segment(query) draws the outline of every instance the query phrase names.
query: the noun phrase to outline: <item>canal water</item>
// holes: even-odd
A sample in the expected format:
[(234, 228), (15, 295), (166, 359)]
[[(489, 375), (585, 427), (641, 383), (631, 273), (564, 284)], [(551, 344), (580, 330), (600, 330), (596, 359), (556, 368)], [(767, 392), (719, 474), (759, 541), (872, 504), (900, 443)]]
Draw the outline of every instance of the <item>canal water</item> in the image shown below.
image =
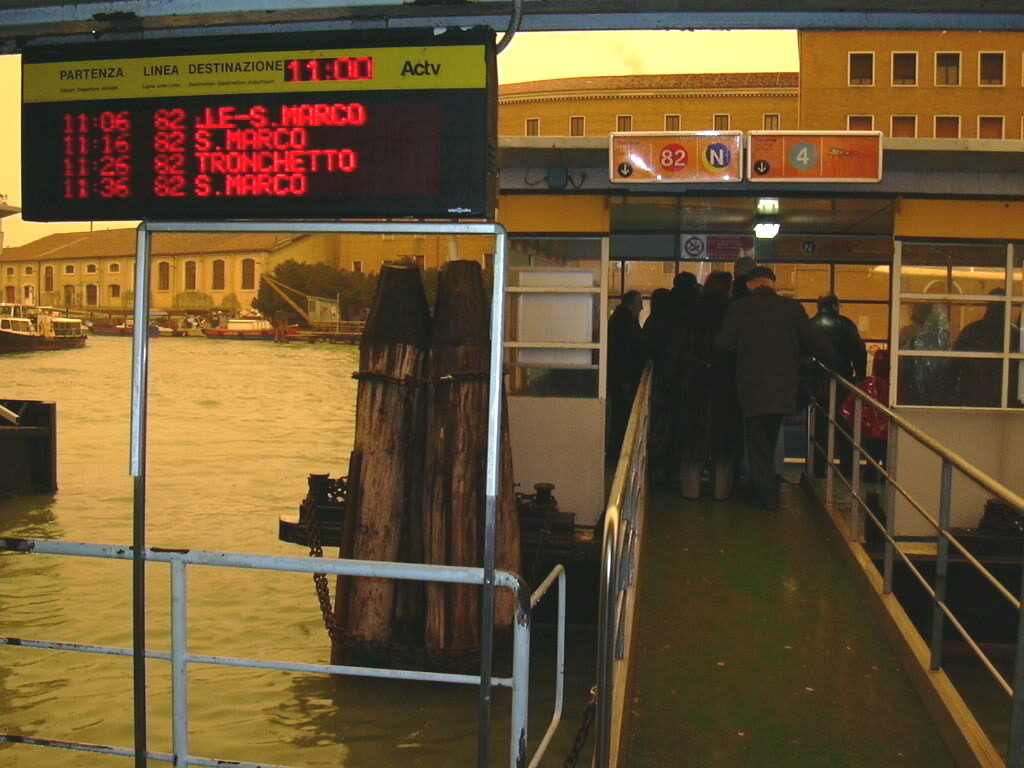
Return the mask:
[[(310, 473), (346, 474), (353, 436), (358, 349), (352, 346), (234, 342), (187, 338), (152, 339), (150, 370), (147, 545), (162, 547), (301, 556), (309, 551), (277, 540), (278, 516), (296, 511)], [(476, 764), (477, 688), (323, 676), (194, 664), (190, 669), (190, 753), (201, 757), (314, 767), (467, 766)], [(55, 400), (58, 414), (58, 494), (0, 500), (0, 534), (110, 544), (132, 543), (132, 481), (128, 474), (131, 367), (131, 339), (92, 337), (84, 349), (0, 357), (0, 398)], [(131, 659), (0, 646), (0, 733), (132, 747)], [(329, 662), (329, 644), (309, 575), (189, 568), (189, 640), (191, 653), (314, 663)], [(131, 562), (0, 554), (0, 635), (131, 648)], [(565, 721), (544, 765), (561, 765), (569, 749), (592, 678), (594, 642), (590, 629), (570, 630)], [(535, 746), (551, 717), (553, 694), (552, 628), (534, 627), (529, 741)], [(4, 768), (127, 765), (126, 759), (22, 745), (0, 744), (0, 763)], [(170, 682), (167, 662), (148, 662), (150, 750), (170, 752)], [(147, 565), (148, 643), (152, 650), (168, 651), (169, 568), (155, 563)], [(495, 690), (493, 765), (508, 765), (508, 692)]]

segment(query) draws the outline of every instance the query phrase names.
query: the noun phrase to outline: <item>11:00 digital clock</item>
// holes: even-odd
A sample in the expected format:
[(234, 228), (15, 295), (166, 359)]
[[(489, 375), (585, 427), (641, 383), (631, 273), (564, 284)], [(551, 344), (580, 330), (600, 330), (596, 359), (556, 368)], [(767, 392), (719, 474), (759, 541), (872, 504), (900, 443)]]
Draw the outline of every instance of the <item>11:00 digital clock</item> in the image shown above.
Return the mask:
[(490, 217), (493, 203), (494, 95), (493, 39), (478, 34), (431, 37), (429, 46), (412, 47), (409, 35), (344, 48), (324, 46), (321, 38), (262, 39), (242, 53), (220, 41), (190, 42), (186, 51), (168, 41), (158, 53), (149, 45), (144, 56), (129, 48), (88, 48), (88, 60), (79, 47), (32, 51), (24, 57), (23, 211), (29, 220), (176, 219), (186, 220), (399, 217)]

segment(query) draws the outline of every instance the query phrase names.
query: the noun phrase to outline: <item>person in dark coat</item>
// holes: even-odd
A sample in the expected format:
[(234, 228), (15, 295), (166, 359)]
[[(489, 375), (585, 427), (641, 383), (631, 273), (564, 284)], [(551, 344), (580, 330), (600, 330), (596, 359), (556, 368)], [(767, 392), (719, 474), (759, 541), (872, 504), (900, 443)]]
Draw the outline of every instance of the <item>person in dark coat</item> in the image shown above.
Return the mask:
[(677, 414), (678, 373), (675, 361), (679, 332), (677, 327), (678, 319), (674, 309), (672, 292), (661, 287), (651, 293), (650, 312), (643, 326), (643, 333), (653, 365), (651, 405), (649, 455), (653, 481), (658, 483), (674, 471), (675, 457), (674, 440), (675, 435), (674, 426)]
[[(838, 297), (833, 294), (826, 294), (818, 299), (818, 312), (809, 322), (827, 338), (833, 350), (837, 373), (844, 378), (855, 383), (866, 377), (867, 351), (856, 324), (848, 318), (840, 314)], [(824, 478), (826, 469), (824, 458), (827, 454), (827, 439), (829, 423), (822, 413), (818, 413), (815, 420), (814, 439), (820, 450), (815, 457), (815, 474)], [(835, 447), (842, 471), (848, 475), (852, 462), (852, 444), (843, 434), (836, 432)], [(827, 411), (829, 399), (828, 379), (822, 375), (817, 381), (816, 398)], [(834, 415), (836, 419), (848, 394), (846, 387), (838, 387)]]
[(710, 463), (714, 499), (725, 499), (731, 495), (736, 461), (743, 451), (743, 421), (736, 393), (735, 373), (731, 357), (715, 349), (715, 338), (721, 327), (730, 303), (731, 274), (717, 270), (707, 277), (702, 292), (683, 331), (686, 354), (682, 361), (678, 424), (679, 482), (683, 497), (693, 499), (700, 496), (702, 471)]
[[(999, 407), (1001, 403), (1002, 379), (1002, 359), (962, 358), (953, 361), (951, 374), (954, 396), (951, 404), (964, 407)], [(957, 351), (986, 352), (1002, 352), (1005, 320), (1005, 302), (986, 302), (983, 318), (969, 324), (962, 329), (952, 348)], [(1016, 361), (1011, 361), (1011, 377), (1009, 391), (1009, 402), (1012, 408), (1016, 403)], [(1011, 322), (1010, 331), (1010, 352), (1019, 350), (1019, 331)], [(989, 295), (1004, 296), (1005, 292), (999, 288), (991, 290)]]
[(648, 357), (647, 348), (638, 318), (642, 308), (642, 299), (638, 291), (627, 291), (610, 317), (608, 329), (608, 379), (607, 384), (609, 407), (609, 433), (608, 458), (614, 461), (618, 458), (635, 394)]
[(778, 488), (773, 463), (774, 451), (784, 416), (795, 412), (797, 403), (798, 369), (802, 355), (815, 356), (832, 366), (832, 352), (827, 340), (812, 327), (801, 304), (791, 298), (779, 296), (775, 291), (775, 274), (766, 267), (758, 267), (747, 274), (747, 286), (752, 295), (730, 305), (715, 341), (717, 349), (735, 355), (737, 392), (743, 416), (747, 455), (750, 467), (751, 503), (760, 508), (775, 510), (778, 506)]

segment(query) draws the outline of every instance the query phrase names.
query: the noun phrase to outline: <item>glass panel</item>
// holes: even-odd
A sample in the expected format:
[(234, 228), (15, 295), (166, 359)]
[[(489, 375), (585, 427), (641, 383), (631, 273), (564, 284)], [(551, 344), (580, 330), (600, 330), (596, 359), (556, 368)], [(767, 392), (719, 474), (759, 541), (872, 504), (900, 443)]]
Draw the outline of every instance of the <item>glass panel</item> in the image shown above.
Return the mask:
[(892, 84), (909, 85), (916, 84), (916, 67), (917, 57), (915, 53), (893, 53), (892, 64), (893, 69), (892, 80)]
[(826, 264), (795, 264), (775, 263), (770, 265), (776, 275), (776, 286), (779, 293), (796, 299), (816, 302), (818, 298), (830, 292), (830, 266)]
[(873, 130), (873, 117), (869, 115), (848, 115), (848, 130), (854, 131)]
[(610, 298), (621, 296), (623, 291), (622, 286), (622, 262), (618, 261), (609, 261), (608, 268), (608, 294)]
[(928, 357), (912, 357), (900, 356), (897, 390), (897, 402), (901, 405), (954, 405), (950, 390), (951, 369), (954, 360), (950, 358)]
[(936, 56), (936, 84), (941, 85), (959, 85), (960, 53), (938, 53)]
[[(653, 290), (660, 288), (671, 289), (675, 275), (674, 271), (666, 272), (663, 267), (664, 262), (650, 261), (625, 261), (625, 291), (637, 290), (645, 297), (649, 297)], [(686, 269), (690, 265), (680, 264), (681, 269)], [(693, 265), (697, 268), (701, 265)]]
[(1014, 244), (1012, 252), (1011, 289), (1011, 295), (1016, 296), (1020, 296), (1024, 295), (1024, 245), (1020, 244)]
[(916, 136), (916, 116), (894, 116), (892, 119), (892, 126), (891, 135), (894, 137), (907, 137), (912, 138)]
[[(898, 401), (900, 405), (937, 405), (967, 407), (1000, 407), (1001, 401), (1003, 367), (1006, 361), (1002, 359), (967, 358), (906, 357), (901, 355), (899, 364)], [(1015, 391), (1016, 385), (1014, 381), (1011, 391)], [(1013, 402), (1014, 407), (1019, 407), (1018, 402)]]
[(1003, 53), (980, 53), (980, 84), (989, 85), (1001, 85), (1003, 82)]
[(835, 265), (835, 294), (845, 303), (854, 300), (867, 300), (888, 301), (890, 289), (890, 269), (888, 265)]
[(851, 53), (849, 56), (849, 81), (851, 85), (871, 85), (873, 81), (873, 54), (869, 53)]
[(985, 139), (1003, 139), (1003, 118), (998, 116), (979, 117), (978, 138)]
[(598, 370), (579, 370), (532, 367), (513, 367), (510, 379), (509, 393), (515, 395), (562, 397), (598, 397)]
[(1004, 245), (988, 244), (905, 243), (902, 250), (901, 293), (940, 293), (984, 295), (1004, 286), (1004, 280), (1006, 253)]
[(959, 116), (938, 116), (935, 121), (935, 138), (959, 138), (960, 132)]
[(888, 304), (865, 304), (853, 302), (840, 302), (840, 312), (855, 322), (862, 338), (866, 341), (887, 342), (889, 338), (889, 316), (890, 312)]
[[(589, 267), (598, 270), (601, 257), (601, 240), (597, 238), (509, 238), (509, 257), (508, 262), (510, 267), (544, 266), (555, 267)], [(514, 272), (510, 276), (510, 285), (516, 285)]]

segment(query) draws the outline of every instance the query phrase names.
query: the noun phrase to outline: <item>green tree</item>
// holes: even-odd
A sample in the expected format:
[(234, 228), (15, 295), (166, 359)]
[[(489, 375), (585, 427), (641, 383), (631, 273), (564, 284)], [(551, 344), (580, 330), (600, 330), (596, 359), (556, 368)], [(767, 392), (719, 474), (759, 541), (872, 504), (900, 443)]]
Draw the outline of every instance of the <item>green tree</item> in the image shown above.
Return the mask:
[[(340, 296), (342, 319), (356, 319), (371, 305), (376, 284), (376, 276), (342, 270), (322, 263), (307, 264), (289, 260), (277, 266), (270, 274), (277, 281), (301, 294), (332, 299)], [(304, 323), (292, 307), (265, 281), (261, 281), (257, 297), (252, 301), (252, 306), (267, 317), (273, 317), (278, 310), (286, 312), (290, 322)], [(305, 310), (305, 301), (303, 297), (294, 293), (288, 293), (292, 300)]]

